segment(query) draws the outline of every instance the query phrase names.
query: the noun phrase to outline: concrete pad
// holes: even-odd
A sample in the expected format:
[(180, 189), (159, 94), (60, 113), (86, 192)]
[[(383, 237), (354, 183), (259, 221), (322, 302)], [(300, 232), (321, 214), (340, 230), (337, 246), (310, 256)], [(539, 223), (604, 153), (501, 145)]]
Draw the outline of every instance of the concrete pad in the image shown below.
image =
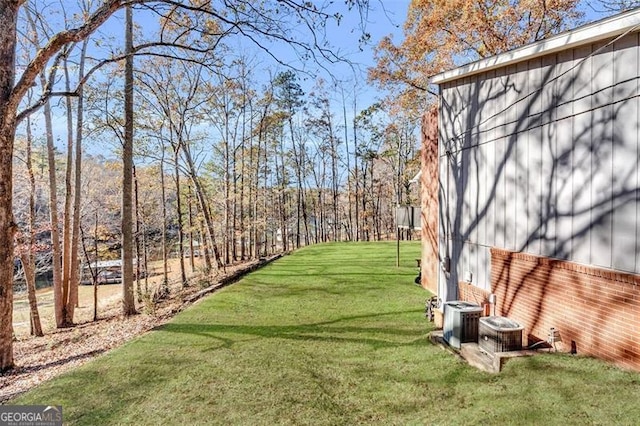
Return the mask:
[(494, 354), (490, 354), (485, 351), (476, 343), (463, 343), (459, 350), (450, 346), (444, 341), (442, 330), (437, 330), (430, 333), (429, 338), (432, 343), (438, 345), (454, 354), (472, 366), (482, 371), (490, 373), (499, 373), (502, 369), (505, 363), (510, 359), (517, 357), (534, 355), (537, 352), (533, 350), (527, 350), (504, 352), (499, 352)]

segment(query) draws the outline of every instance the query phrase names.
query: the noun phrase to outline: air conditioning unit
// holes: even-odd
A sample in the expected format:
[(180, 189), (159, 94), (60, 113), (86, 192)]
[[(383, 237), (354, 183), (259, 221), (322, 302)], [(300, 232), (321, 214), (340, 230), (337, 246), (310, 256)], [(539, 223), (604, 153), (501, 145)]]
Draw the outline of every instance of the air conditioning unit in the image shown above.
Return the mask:
[(523, 327), (516, 322), (508, 318), (499, 316), (482, 317), (479, 322), (479, 344), (480, 348), (491, 354), (499, 352), (517, 351), (522, 349), (522, 335)]
[(483, 310), (479, 305), (463, 301), (450, 301), (443, 304), (443, 336), (445, 341), (451, 346), (460, 349), (462, 343), (474, 342), (478, 342), (478, 334), (479, 320)]

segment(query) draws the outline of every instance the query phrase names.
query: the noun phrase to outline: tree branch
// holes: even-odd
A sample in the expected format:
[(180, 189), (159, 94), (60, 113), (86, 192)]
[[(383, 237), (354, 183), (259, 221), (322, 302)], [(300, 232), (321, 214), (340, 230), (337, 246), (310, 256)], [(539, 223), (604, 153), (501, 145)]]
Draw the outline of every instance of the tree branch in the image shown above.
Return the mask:
[(13, 89), (8, 104), (9, 111), (17, 111), (20, 102), (37, 77), (47, 64), (48, 60), (58, 53), (64, 46), (70, 43), (80, 41), (87, 37), (108, 19), (114, 12), (128, 4), (138, 3), (145, 0), (108, 0), (90, 16), (82, 26), (72, 29), (63, 31), (53, 36), (43, 48), (39, 49), (35, 56), (28, 65)]

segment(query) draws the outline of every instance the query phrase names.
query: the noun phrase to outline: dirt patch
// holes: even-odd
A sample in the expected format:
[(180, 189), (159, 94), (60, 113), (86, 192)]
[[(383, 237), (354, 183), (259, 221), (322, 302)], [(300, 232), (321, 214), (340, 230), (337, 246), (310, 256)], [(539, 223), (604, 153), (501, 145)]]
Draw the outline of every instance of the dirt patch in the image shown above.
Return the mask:
[[(120, 298), (110, 295), (101, 308), (100, 321), (81, 323), (72, 328), (55, 330), (46, 333), (44, 337), (35, 337), (27, 335), (18, 336), (14, 342), (14, 356), (16, 367), (0, 376), (0, 402), (4, 402), (30, 389), (47, 380), (83, 364), (92, 358), (118, 346), (166, 322), (177, 313), (197, 299), (199, 294), (203, 295), (208, 293), (201, 283), (210, 284), (210, 292), (232, 282), (246, 273), (271, 261), (276, 257), (267, 260), (247, 262), (226, 268), (226, 273), (213, 277), (205, 278), (196, 274), (191, 277), (189, 287), (184, 288), (174, 281), (168, 297), (156, 304), (153, 313), (143, 313), (129, 317), (120, 316)], [(144, 304), (140, 303), (139, 311), (143, 312)]]

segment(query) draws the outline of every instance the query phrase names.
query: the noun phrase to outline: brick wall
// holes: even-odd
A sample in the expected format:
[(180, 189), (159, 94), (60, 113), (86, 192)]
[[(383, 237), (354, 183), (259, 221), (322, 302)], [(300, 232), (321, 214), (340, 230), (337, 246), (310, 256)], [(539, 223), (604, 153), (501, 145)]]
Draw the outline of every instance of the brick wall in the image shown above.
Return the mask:
[(424, 114), (422, 121), (421, 178), (420, 182), (421, 196), (421, 218), (422, 224), (421, 241), (422, 245), (421, 268), (421, 285), (437, 294), (437, 285), (439, 265), (438, 250), (438, 201), (439, 183), (438, 160), (438, 117), (437, 108), (434, 104), (429, 111)]
[[(604, 359), (640, 371), (640, 276), (622, 273), (521, 253), (516, 253), (493, 248), (491, 252), (491, 289), (497, 295), (496, 314), (506, 316), (515, 320), (525, 327), (523, 334), (523, 344), (531, 344), (538, 340), (546, 340), (551, 326), (559, 330), (562, 341), (558, 346), (558, 350), (571, 351)], [(461, 283), (462, 291), (459, 296), (465, 300), (475, 301), (470, 290), (466, 291)]]
[(489, 297), (490, 291), (485, 290), (475, 286), (470, 283), (464, 282), (458, 282), (458, 299), (474, 303), (485, 308), (484, 312), (486, 315), (493, 314), (492, 306), (490, 311), (488, 306), (485, 306), (489, 304)]

